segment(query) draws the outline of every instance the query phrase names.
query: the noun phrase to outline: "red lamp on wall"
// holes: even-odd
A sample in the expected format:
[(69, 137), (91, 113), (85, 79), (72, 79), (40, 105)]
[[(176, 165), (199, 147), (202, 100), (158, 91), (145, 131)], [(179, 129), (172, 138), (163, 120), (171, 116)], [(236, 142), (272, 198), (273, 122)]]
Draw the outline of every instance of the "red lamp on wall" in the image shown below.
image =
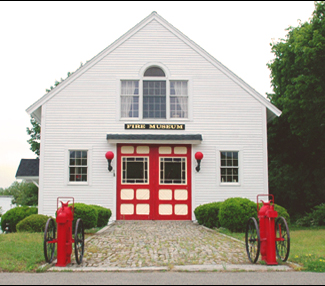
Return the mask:
[(195, 159), (196, 159), (198, 164), (196, 168), (196, 171), (199, 172), (200, 170), (200, 165), (201, 161), (203, 158), (203, 154), (200, 152), (196, 152), (195, 155)]
[(108, 151), (105, 155), (106, 158), (108, 162), (108, 168), (109, 172), (111, 172), (113, 168), (111, 165), (111, 162), (114, 157), (114, 153), (110, 151)]

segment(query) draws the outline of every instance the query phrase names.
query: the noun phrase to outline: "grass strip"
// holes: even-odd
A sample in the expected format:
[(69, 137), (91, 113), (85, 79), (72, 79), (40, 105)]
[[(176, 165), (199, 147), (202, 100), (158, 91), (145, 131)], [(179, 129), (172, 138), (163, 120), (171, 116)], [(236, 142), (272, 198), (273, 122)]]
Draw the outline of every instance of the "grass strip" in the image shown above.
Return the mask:
[[(302, 266), (302, 271), (317, 272), (325, 272), (325, 227), (309, 228), (296, 227), (292, 226), (294, 227), (289, 227), (290, 233), (290, 248), (289, 261), (296, 263)], [(217, 231), (224, 234), (231, 236), (245, 242), (245, 233), (233, 233), (228, 230), (220, 227)]]
[(44, 263), (43, 241), (44, 233), (13, 233), (11, 234), (0, 234), (0, 272), (28, 272), (35, 271), (40, 265)]

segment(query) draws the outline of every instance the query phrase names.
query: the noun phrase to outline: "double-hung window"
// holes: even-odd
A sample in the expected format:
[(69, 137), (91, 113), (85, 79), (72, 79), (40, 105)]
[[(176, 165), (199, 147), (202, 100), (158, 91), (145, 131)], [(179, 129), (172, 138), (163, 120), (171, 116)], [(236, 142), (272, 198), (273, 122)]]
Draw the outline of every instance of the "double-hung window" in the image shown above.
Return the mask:
[(238, 183), (239, 181), (239, 160), (238, 156), (239, 152), (237, 151), (221, 151), (220, 158), (221, 156), (221, 183)]
[(166, 81), (143, 81), (143, 119), (150, 118), (166, 118)]
[(138, 118), (139, 116), (139, 81), (121, 81), (121, 117), (124, 118)]
[(74, 150), (70, 150), (69, 153), (69, 182), (87, 182), (88, 180), (88, 151), (84, 150), (77, 150), (79, 151)]
[(188, 90), (187, 81), (170, 81), (170, 117), (173, 118), (188, 118)]

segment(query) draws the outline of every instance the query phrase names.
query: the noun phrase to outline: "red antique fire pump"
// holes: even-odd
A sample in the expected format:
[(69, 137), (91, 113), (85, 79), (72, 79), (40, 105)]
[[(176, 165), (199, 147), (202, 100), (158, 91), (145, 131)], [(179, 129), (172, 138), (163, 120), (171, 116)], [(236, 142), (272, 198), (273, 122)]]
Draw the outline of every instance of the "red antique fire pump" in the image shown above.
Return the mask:
[[(72, 237), (72, 223), (74, 219), (74, 198), (62, 198), (57, 198), (57, 214), (56, 218), (57, 228), (57, 233), (58, 235), (56, 239), (56, 228), (54, 220), (52, 218), (48, 219), (45, 229), (44, 238), (44, 253), (46, 262), (50, 263), (54, 260), (55, 248), (55, 244), (58, 243), (57, 250), (57, 262), (55, 266), (64, 267), (71, 262), (72, 247), (72, 243), (74, 243), (75, 253), (75, 257), (78, 264), (81, 264), (84, 252), (84, 229), (82, 220), (78, 219), (75, 226), (74, 239)], [(60, 200), (61, 206), (59, 209), (59, 199), (73, 199), (73, 205), (69, 207), (68, 205), (70, 201), (64, 203)]]
[[(290, 248), (290, 236), (288, 226), (286, 220), (282, 217), (278, 217), (278, 213), (274, 209), (274, 195), (257, 195), (257, 210), (259, 222), (259, 228), (256, 220), (253, 216), (248, 220), (245, 239), (246, 243), (246, 249), (249, 260), (253, 263), (257, 263), (258, 258), (261, 250), (262, 258), (268, 265), (277, 265), (276, 256), (284, 262), (288, 259)], [(262, 196), (273, 197), (268, 203), (261, 200), (264, 205), (259, 209), (259, 197)]]

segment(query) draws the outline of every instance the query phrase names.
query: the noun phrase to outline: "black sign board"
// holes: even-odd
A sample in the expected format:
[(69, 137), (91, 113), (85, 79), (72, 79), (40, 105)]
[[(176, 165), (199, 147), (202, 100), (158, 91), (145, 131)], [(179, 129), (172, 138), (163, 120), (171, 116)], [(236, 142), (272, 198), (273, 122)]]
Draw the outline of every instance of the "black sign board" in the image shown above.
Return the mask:
[(152, 130), (185, 130), (185, 124), (137, 124), (131, 123), (133, 124), (125, 124), (125, 129), (134, 129), (143, 130), (147, 129)]

